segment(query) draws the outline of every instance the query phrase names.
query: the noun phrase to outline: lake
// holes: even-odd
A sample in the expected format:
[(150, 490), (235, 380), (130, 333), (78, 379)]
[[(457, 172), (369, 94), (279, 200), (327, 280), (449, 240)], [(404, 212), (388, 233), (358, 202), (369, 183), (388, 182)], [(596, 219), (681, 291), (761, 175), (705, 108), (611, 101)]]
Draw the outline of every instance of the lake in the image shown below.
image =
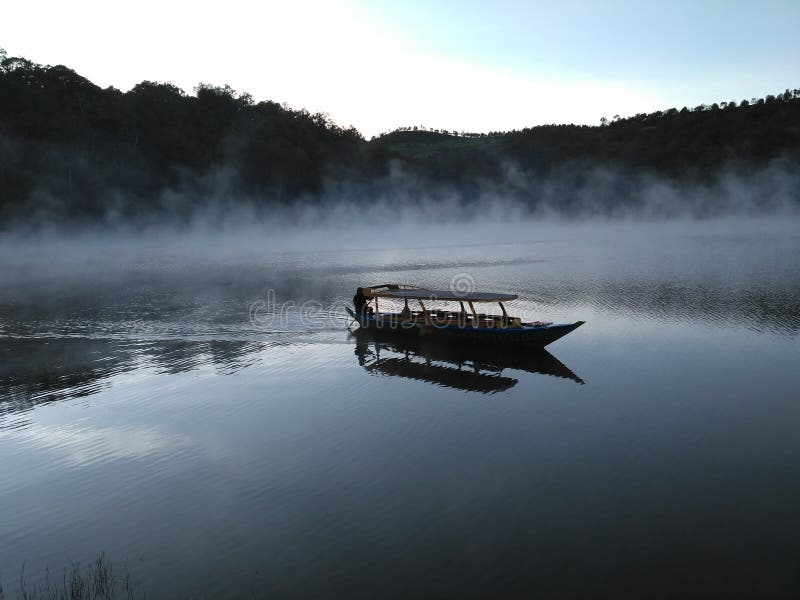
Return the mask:
[[(33, 582), (104, 552), (150, 596), (397, 597), (539, 597), (597, 595), (798, 597), (800, 585), (800, 221), (793, 219), (654, 223), (534, 223), (347, 229), (175, 235), (0, 240), (0, 571), (9, 591), (23, 566)], [(527, 318), (586, 324), (537, 355), (371, 337), (350, 332), (344, 312), (358, 286), (402, 281), (445, 290), (455, 281), (473, 283), (478, 290), (518, 293), (508, 310)]]

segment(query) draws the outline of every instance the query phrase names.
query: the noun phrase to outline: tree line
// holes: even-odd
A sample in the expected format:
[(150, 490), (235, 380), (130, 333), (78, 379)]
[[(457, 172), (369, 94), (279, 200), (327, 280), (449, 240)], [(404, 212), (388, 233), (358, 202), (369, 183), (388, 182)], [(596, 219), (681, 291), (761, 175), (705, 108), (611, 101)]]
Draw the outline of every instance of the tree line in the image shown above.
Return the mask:
[(200, 83), (191, 95), (169, 83), (143, 81), (126, 93), (112, 87), (102, 88), (63, 65), (42, 65), (20, 57), (10, 57), (0, 48), (0, 226), (21, 217), (101, 219), (111, 213), (124, 220), (166, 211), (187, 213), (214, 193), (232, 203), (242, 199), (265, 208), (299, 200), (323, 202), (328, 182), (353, 183), (367, 189), (384, 181), (397, 168), (433, 185), (445, 184), (468, 197), (476, 188), (501, 179), (508, 163), (537, 176), (549, 176), (569, 165), (605, 165), (683, 180), (702, 180), (724, 166), (734, 164), (739, 169), (756, 169), (779, 159), (800, 163), (800, 89), (793, 89), (759, 99), (724, 102), (602, 120), (598, 126), (546, 125), (501, 132), (476, 133), (431, 129), (420, 126), (405, 127), (367, 141), (356, 129), (339, 127), (327, 114), (296, 110), (276, 102), (260, 101), (227, 87)]

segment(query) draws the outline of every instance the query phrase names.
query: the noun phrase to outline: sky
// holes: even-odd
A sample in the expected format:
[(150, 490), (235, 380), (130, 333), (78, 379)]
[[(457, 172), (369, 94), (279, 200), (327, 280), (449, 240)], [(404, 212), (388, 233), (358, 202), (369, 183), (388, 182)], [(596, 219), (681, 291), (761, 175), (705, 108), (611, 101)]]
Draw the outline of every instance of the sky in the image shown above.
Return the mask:
[(800, 0), (684, 0), (640, 2), (629, 0), (492, 1), (408, 2), (377, 0), (286, 2), (229, 0), (212, 2), (78, 0), (30, 1), (5, 4), (0, 17), (0, 45), (10, 54), (46, 64), (64, 64), (100, 85), (126, 90), (142, 80), (170, 81), (190, 93), (198, 83), (227, 84), (260, 100), (271, 100), (329, 115), (340, 125), (357, 127), (367, 138), (400, 126), (422, 125), (439, 129), (483, 132), (514, 129), (546, 123), (599, 124), (600, 118), (762, 96), (800, 85)]

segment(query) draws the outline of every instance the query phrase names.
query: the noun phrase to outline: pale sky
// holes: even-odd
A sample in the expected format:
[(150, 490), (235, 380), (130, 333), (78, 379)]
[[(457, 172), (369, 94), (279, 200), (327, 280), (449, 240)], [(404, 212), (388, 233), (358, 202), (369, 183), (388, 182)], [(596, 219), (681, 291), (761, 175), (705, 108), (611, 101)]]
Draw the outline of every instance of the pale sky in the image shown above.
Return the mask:
[(800, 86), (800, 0), (688, 0), (636, 2), (630, 0), (535, 2), (492, 1), (418, 2), (363, 1), (285, 2), (229, 0), (225, 2), (148, 0), (128, 2), (106, 0), (32, 1), (5, 4), (0, 21), (0, 44), (11, 55), (21, 55), (40, 63), (66, 65), (100, 85), (129, 89), (141, 80), (170, 81), (190, 93), (197, 83), (227, 84), (260, 100), (287, 102), (291, 107), (326, 112), (340, 125), (354, 125), (367, 137), (407, 124), (470, 131), (506, 130), (545, 123), (598, 123), (600, 118), (765, 95)]

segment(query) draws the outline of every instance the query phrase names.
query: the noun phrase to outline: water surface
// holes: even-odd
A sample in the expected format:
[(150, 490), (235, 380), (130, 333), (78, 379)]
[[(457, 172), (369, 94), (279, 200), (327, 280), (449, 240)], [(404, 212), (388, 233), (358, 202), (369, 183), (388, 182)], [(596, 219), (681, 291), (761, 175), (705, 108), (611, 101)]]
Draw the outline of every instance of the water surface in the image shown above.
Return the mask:
[[(517, 225), (490, 234), (476, 226), (381, 237), (313, 236), (295, 247), (260, 241), (171, 244), (52, 245), (7, 242), (1, 246), (0, 331), (0, 568), (8, 588), (24, 560), (33, 578), (105, 551), (117, 563), (126, 562), (140, 588), (155, 596), (440, 596), (444, 597), (581, 596), (599, 591), (661, 595), (795, 596), (800, 590), (800, 405), (797, 370), (800, 360), (800, 229), (795, 221), (691, 224)], [(517, 292), (522, 298), (509, 307), (526, 318), (588, 323), (539, 354), (480, 351), (350, 333), (342, 309), (357, 286), (397, 281), (442, 288), (467, 275), (481, 290)]]

